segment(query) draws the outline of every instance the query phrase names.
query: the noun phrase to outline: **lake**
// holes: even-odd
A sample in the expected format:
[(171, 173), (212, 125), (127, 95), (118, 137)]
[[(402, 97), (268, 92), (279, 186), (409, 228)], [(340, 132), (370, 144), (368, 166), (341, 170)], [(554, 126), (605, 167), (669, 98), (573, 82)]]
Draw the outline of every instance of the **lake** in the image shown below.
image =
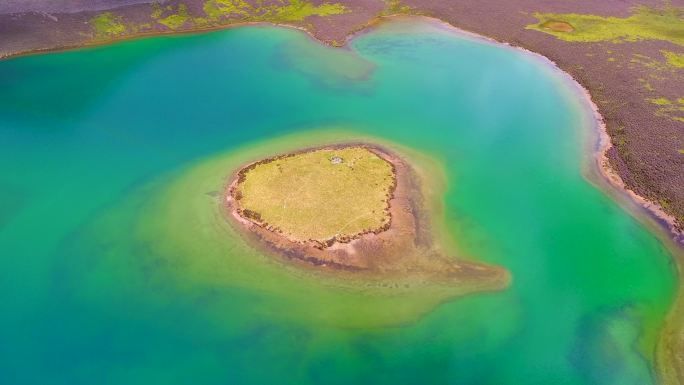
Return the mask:
[[(5, 384), (474, 384), (655, 384), (653, 360), (659, 329), (676, 292), (677, 278), (670, 254), (653, 233), (587, 180), (582, 171), (591, 155), (586, 148), (594, 126), (589, 108), (566, 77), (538, 57), (458, 33), (422, 19), (398, 19), (355, 37), (344, 50), (323, 46), (300, 31), (266, 26), (252, 26), (202, 34), (142, 39), (101, 47), (17, 58), (0, 62), (0, 380)], [(372, 137), (427, 155), (443, 169), (443, 203), (439, 215), (459, 256), (506, 267), (513, 279), (507, 290), (473, 294), (447, 302), (420, 291), (389, 295), (340, 287), (300, 273), (250, 249), (220, 215), (220, 195), (229, 174), (242, 162), (294, 147)]]

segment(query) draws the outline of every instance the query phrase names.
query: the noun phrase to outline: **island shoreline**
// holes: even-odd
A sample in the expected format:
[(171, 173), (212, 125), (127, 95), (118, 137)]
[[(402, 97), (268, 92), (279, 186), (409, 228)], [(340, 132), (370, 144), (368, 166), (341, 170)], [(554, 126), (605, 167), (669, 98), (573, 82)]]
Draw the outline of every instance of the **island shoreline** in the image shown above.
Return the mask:
[[(358, 147), (366, 149), (378, 156), (390, 165), (394, 176), (393, 182), (390, 188), (386, 203), (386, 209), (389, 214), (392, 208), (391, 202), (394, 199), (397, 186), (396, 174), (397, 176), (397, 168), (396, 163), (398, 159), (385, 149), (377, 145), (358, 142), (351, 142), (344, 144), (333, 144), (325, 146), (311, 147), (304, 148), (299, 150), (278, 155), (246, 164), (230, 177), (232, 181), (229, 186), (226, 193), (227, 198), (232, 199), (229, 203), (239, 206), (236, 202), (239, 200), (236, 196), (236, 189), (238, 184), (242, 182), (248, 172), (256, 166), (298, 155), (319, 150), (336, 149), (344, 149), (350, 147)], [(388, 223), (376, 229), (351, 235), (341, 239), (335, 237), (322, 241), (320, 245), (323, 248), (328, 248), (338, 244), (347, 244), (368, 234), (373, 233), (377, 234), (388, 229), (392, 226), (392, 219), (390, 215)], [(252, 218), (246, 217), (240, 208), (236, 206), (236, 209), (231, 211), (238, 221), (247, 224), (247, 222), (257, 226), (262, 226), (262, 224)], [(294, 240), (282, 234), (283, 237), (294, 243), (302, 243), (302, 241)]]
[[(222, 189), (220, 207), (223, 216), (247, 245), (287, 268), (292, 268), (300, 273), (318, 276), (334, 285), (354, 290), (365, 290), (369, 287), (391, 287), (394, 294), (419, 288), (432, 288), (444, 294), (443, 302), (475, 292), (490, 292), (505, 289), (511, 282), (511, 273), (504, 267), (464, 258), (447, 244), (442, 244), (440, 219), (432, 216), (438, 194), (427, 193), (431, 188), (422, 184), (429, 181), (406, 160), (404, 153), (398, 154), (395, 147), (381, 144), (365, 138), (348, 141), (330, 140), (278, 152), (265, 158), (246, 161), (230, 172)], [(378, 233), (365, 233), (349, 242), (336, 242), (331, 246), (320, 249), (310, 244), (293, 241), (282, 235), (264, 228), (259, 224), (236, 213), (237, 206), (233, 191), (241, 171), (258, 162), (322, 149), (354, 147), (372, 148), (375, 154), (381, 153), (383, 158), (393, 166), (396, 173), (395, 194), (390, 200), (391, 226)], [(341, 253), (351, 257), (349, 264), (345, 259), (327, 258), (326, 253), (337, 254)], [(364, 264), (364, 257), (371, 257), (372, 264)]]

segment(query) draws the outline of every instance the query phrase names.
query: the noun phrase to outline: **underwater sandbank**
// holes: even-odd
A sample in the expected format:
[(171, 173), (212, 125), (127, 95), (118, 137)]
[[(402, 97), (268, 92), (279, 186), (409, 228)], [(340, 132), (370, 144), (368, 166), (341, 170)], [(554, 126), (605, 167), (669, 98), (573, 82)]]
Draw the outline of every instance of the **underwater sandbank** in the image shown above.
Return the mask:
[[(136, 209), (136, 217), (131, 219), (133, 231), (154, 255), (166, 255), (170, 264), (180, 263), (185, 266), (177, 279), (193, 287), (230, 287), (256, 291), (265, 295), (279, 298), (273, 307), (252, 309), (275, 319), (297, 319), (305, 314), (309, 321), (341, 327), (379, 327), (413, 322), (442, 303), (469, 293), (504, 289), (511, 283), (511, 276), (505, 268), (483, 264), (461, 252), (446, 227), (443, 208), (445, 173), (439, 162), (423, 154), (381, 139), (371, 137), (347, 130), (334, 128), (289, 135), (250, 143), (229, 152), (206, 158), (158, 181), (146, 195), (154, 196), (154, 202)], [(226, 208), (226, 192), (238, 170), (251, 163), (280, 154), (295, 152), (302, 149), (351, 143), (370, 143), (386, 151), (397, 154), (410, 163), (415, 176), (421, 183), (413, 196), (423, 209), (415, 213), (421, 222), (415, 237), (429, 235), (432, 242), (419, 244), (403, 255), (403, 267), (413, 269), (397, 269), (384, 272), (318, 268), (315, 264), (284, 258), (236, 223)], [(187, 264), (183, 259), (185, 255), (193, 255), (192, 264)], [(452, 273), (435, 270), (439, 267), (450, 266)], [(187, 231), (188, 226), (203, 230), (199, 232)], [(478, 272), (468, 276), (465, 271)], [(130, 202), (138, 207), (140, 202)], [(456, 266), (463, 267), (463, 274)]]

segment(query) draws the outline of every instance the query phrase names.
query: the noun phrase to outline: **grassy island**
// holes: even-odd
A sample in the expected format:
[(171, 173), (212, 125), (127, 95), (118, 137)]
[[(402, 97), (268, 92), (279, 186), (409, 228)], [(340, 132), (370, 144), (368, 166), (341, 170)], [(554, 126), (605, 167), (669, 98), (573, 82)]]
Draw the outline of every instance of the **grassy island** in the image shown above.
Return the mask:
[(225, 204), (232, 223), (251, 240), (256, 248), (302, 268), (330, 272), (347, 281), (362, 282), (361, 286), (380, 281), (407, 288), (418, 286), (443, 286), (450, 296), (478, 290), (500, 289), (508, 284), (509, 273), (503, 268), (455, 258), (444, 253), (445, 249), (435, 237), (438, 232), (431, 225), (420, 174), (403, 158), (384, 147), (362, 141), (309, 148), (276, 155), (249, 163), (235, 171), (225, 194)]
[(302, 242), (311, 241), (330, 244), (336, 241), (347, 241), (365, 233), (378, 232), (389, 227), (390, 222), (389, 201), (393, 193), (396, 182), (394, 168), (390, 162), (384, 159), (371, 149), (363, 146), (352, 146), (341, 148), (326, 148), (278, 157), (255, 163), (241, 172), (234, 193), (243, 216), (281, 233), (291, 239)]

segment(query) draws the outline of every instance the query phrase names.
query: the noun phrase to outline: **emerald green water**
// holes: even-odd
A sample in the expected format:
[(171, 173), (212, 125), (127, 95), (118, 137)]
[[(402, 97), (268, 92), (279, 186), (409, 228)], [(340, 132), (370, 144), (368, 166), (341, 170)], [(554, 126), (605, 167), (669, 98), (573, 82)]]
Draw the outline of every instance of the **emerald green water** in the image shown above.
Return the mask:
[[(662, 320), (674, 296), (676, 277), (668, 252), (649, 231), (583, 177), (581, 170), (590, 123), (587, 109), (564, 78), (537, 58), (447, 31), (420, 21), (396, 21), (353, 40), (350, 51), (323, 47), (300, 32), (270, 27), (251, 27), (200, 35), (146, 39), (100, 48), (0, 61), (0, 383), (14, 384), (654, 384), (653, 354)], [(443, 220), (459, 255), (508, 268), (514, 280), (506, 291), (470, 295), (435, 307), (441, 295), (428, 287), (399, 292), (349, 289), (286, 268), (248, 248), (221, 216), (217, 196), (232, 168), (249, 159), (305, 145), (371, 137), (433, 157), (444, 171)]]

